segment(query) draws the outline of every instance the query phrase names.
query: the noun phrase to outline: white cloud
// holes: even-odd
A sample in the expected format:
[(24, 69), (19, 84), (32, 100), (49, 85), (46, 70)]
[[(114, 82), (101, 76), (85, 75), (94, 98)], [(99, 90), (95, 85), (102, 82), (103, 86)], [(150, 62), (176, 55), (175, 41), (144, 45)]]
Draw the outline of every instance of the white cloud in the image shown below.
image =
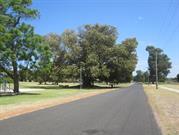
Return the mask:
[(142, 21), (143, 19), (143, 17), (142, 16), (138, 16), (138, 21)]
[(143, 21), (144, 18), (142, 16), (138, 16), (135, 22), (137, 23)]

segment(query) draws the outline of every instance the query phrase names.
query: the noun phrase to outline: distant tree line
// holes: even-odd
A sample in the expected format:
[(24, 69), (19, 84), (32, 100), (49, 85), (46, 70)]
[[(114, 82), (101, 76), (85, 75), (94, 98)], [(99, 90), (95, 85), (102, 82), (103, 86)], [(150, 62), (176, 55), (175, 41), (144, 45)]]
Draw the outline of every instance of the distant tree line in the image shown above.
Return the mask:
[(15, 93), (19, 93), (19, 81), (37, 81), (40, 83), (45, 83), (49, 81), (57, 84), (63, 81), (79, 81), (80, 71), (82, 75), (83, 83), (83, 87), (91, 87), (95, 81), (102, 81), (108, 83), (130, 82), (132, 78), (132, 73), (135, 69), (137, 62), (137, 58), (136, 49), (138, 44), (136, 38), (129, 38), (120, 43), (117, 43), (117, 39), (118, 33), (116, 28), (112, 26), (96, 24), (92, 25), (88, 24), (81, 27), (78, 31), (70, 30), (66, 30), (60, 35), (53, 33), (43, 36), (34, 33), (34, 28), (30, 25), (24, 22), (24, 20), (37, 18), (40, 13), (36, 10), (31, 8), (32, 0), (0, 0), (0, 72), (7, 75), (13, 81)]
[(135, 82), (144, 82), (142, 83), (146, 82), (149, 82), (150, 81), (149, 78), (149, 72), (147, 71), (144, 72), (140, 70), (138, 70), (137, 69), (136, 74), (133, 79)]

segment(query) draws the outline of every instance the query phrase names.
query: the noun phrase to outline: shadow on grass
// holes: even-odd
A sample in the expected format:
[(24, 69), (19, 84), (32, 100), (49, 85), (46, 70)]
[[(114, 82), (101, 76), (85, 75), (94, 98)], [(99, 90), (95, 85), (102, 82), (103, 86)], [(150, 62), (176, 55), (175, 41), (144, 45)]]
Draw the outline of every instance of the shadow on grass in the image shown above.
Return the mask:
[[(49, 85), (51, 86), (47, 85), (41, 85), (43, 86), (39, 85), (40, 86), (30, 86), (25, 88), (38, 89), (49, 89), (53, 90), (54, 88), (54, 90), (61, 89), (80, 89), (80, 85), (71, 86), (67, 85), (53, 85), (55, 86)], [(108, 86), (109, 87), (104, 86), (100, 86), (94, 85), (95, 86), (87, 87), (82, 87), (82, 89), (86, 89), (90, 90), (95, 89), (96, 90), (97, 89), (101, 90), (99, 89), (104, 89), (119, 88), (124, 88), (120, 86), (117, 87), (117, 86), (112, 87)]]
[(17, 94), (10, 92), (3, 92), (5, 93), (0, 93), (0, 97), (7, 97), (16, 96), (27, 95), (31, 96), (29, 95), (42, 95), (39, 93), (34, 93), (24, 92)]
[[(110, 87), (102, 86), (92, 85), (94, 86), (88, 87), (82, 87), (82, 89), (87, 89), (91, 90), (96, 89), (94, 90), (99, 89), (100, 90), (101, 89), (105, 89), (118, 88), (123, 88), (121, 87), (112, 87), (108, 86)], [(69, 86), (63, 87), (65, 90), (65, 88), (68, 89), (80, 89), (80, 85), (75, 85), (77, 86)]]

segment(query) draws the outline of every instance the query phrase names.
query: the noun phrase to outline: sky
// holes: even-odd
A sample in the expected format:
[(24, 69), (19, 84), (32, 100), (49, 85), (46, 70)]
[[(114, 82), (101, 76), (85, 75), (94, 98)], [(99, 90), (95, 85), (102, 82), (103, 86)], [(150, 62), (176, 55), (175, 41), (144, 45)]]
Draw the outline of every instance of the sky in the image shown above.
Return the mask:
[(28, 22), (35, 27), (35, 32), (42, 35), (45, 35), (49, 33), (55, 33), (60, 34), (66, 29), (70, 29), (77, 30), (81, 26), (85, 24), (94, 24), (98, 23), (111, 25), (116, 27), (119, 33), (117, 42), (119, 43), (127, 38), (136, 37), (138, 42), (137, 54), (138, 56), (138, 62), (136, 70), (141, 70), (146, 71), (148, 66), (147, 62), (148, 54), (145, 50), (147, 45), (153, 45), (160, 48), (164, 50), (164, 54), (165, 52), (171, 60), (172, 64), (171, 72), (167, 77), (175, 77), (179, 72), (179, 18), (179, 0), (33, 0), (33, 4), (32, 7), (37, 9), (40, 13), (40, 17), (35, 20), (31, 20)]

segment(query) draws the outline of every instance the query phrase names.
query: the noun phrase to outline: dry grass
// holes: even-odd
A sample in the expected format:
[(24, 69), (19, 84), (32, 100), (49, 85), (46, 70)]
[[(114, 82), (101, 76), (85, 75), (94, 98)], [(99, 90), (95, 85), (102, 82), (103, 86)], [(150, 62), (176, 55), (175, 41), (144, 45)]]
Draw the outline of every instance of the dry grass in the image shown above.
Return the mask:
[(179, 135), (179, 94), (172, 92), (160, 89), (156, 91), (154, 86), (149, 86), (145, 85), (144, 88), (149, 100), (149, 102), (152, 107), (157, 120), (159, 124), (160, 125), (164, 135)]
[(179, 84), (164, 84), (163, 86), (170, 88), (176, 89), (179, 90)]

